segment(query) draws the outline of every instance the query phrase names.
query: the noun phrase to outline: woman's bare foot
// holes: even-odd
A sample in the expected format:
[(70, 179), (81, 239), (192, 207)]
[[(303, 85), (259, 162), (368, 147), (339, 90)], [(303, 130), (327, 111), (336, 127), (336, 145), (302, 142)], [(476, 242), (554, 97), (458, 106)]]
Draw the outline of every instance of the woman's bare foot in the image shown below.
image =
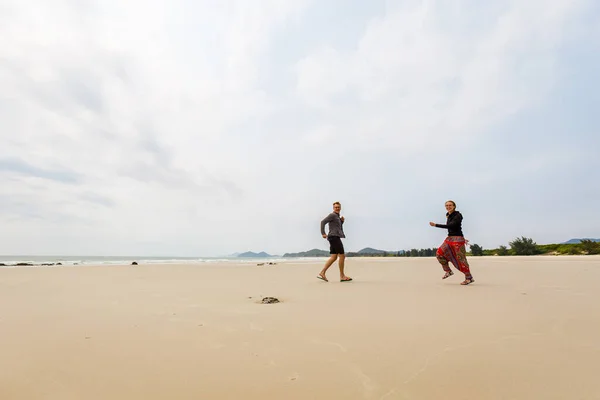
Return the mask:
[(341, 282), (352, 281), (352, 278), (351, 278), (347, 276), (343, 276), (345, 277), (341, 277), (340, 280)]
[(474, 279), (472, 278), (470, 279), (466, 279), (465, 281), (461, 282), (461, 285), (467, 285), (474, 282)]

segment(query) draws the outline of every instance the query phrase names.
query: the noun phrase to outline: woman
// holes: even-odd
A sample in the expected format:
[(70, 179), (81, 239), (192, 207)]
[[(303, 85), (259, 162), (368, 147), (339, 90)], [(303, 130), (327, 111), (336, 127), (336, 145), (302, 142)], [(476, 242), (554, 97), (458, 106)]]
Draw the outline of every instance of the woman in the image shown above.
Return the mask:
[(454, 201), (450, 200), (445, 203), (447, 221), (445, 225), (430, 222), (430, 226), (446, 229), (448, 229), (448, 236), (443, 243), (438, 249), (436, 253), (436, 257), (446, 273), (442, 279), (450, 277), (453, 273), (449, 266), (450, 261), (459, 270), (465, 274), (465, 280), (460, 285), (467, 285), (474, 282), (466, 256), (465, 241), (462, 231), (462, 216), (460, 212), (456, 211), (456, 205)]

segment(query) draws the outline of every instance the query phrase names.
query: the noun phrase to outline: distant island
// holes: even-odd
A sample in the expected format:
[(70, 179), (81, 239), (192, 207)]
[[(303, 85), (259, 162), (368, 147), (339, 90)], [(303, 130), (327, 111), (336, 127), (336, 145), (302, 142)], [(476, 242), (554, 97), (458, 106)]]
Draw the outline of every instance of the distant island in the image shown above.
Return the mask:
[[(352, 257), (359, 257), (361, 256), (366, 257), (389, 256), (400, 256), (404, 254), (404, 250), (394, 251), (390, 251), (380, 250), (368, 247), (362, 249), (357, 252), (347, 252), (345, 256)], [(328, 257), (330, 256), (329, 250), (323, 250), (315, 248), (307, 251), (294, 253), (285, 253), (283, 257)]]
[(286, 253), (282, 256), (286, 258), (289, 257), (328, 257), (329, 255), (329, 251), (317, 249), (316, 248), (307, 251), (295, 253)]
[(376, 249), (369, 247), (365, 248), (364, 248), (358, 251), (358, 254), (382, 254), (387, 253), (387, 251)]

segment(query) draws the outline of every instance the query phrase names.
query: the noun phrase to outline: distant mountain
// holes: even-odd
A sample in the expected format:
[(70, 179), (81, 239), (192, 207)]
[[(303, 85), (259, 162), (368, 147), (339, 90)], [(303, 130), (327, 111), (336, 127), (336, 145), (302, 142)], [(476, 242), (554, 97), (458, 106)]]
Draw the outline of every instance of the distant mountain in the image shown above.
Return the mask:
[(562, 243), (565, 244), (576, 244), (581, 243), (582, 240), (590, 240), (594, 242), (600, 242), (600, 239), (586, 238), (573, 238), (575, 239), (570, 239), (569, 241)]
[(237, 256), (237, 257), (242, 258), (263, 258), (272, 257), (271, 255), (265, 252), (256, 253), (249, 251), (250, 252), (239, 253)]
[(383, 250), (373, 249), (375, 248), (366, 247), (368, 248), (364, 248), (358, 251), (358, 254), (383, 254), (387, 252)]
[(237, 257), (242, 253), (238, 252), (234, 252), (236, 253), (233, 253), (227, 256), (228, 257)]
[[(378, 256), (393, 255), (398, 256), (404, 254), (404, 250), (396, 251), (388, 251), (371, 248), (367, 247), (357, 252), (347, 252), (346, 256), (350, 257), (373, 256)], [(282, 257), (330, 257), (329, 251), (317, 249), (313, 249), (311, 250), (302, 252), (294, 253), (285, 253)]]
[(311, 249), (311, 250), (303, 252), (293, 253), (286, 253), (282, 256), (284, 257), (326, 257), (330, 256), (329, 251), (317, 249)]

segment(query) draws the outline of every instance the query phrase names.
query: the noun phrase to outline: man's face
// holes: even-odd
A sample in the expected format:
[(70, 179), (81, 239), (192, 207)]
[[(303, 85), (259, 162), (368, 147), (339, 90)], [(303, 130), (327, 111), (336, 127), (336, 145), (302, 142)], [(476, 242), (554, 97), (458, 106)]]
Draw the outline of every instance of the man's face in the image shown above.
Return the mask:
[(333, 207), (334, 212), (339, 213), (341, 210), (341, 205), (337, 204), (336, 203)]

